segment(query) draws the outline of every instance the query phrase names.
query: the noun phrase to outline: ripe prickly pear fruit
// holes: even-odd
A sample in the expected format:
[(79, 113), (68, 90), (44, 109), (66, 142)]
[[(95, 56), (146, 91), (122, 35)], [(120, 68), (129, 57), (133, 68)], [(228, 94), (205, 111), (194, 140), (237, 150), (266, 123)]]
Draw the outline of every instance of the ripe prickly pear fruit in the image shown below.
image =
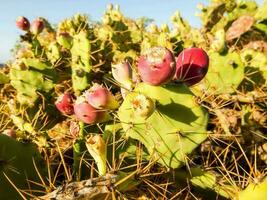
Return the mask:
[(141, 56), (138, 61), (138, 71), (141, 78), (143, 82), (145, 82), (151, 85), (161, 85), (168, 82), (170, 80), (171, 80), (175, 71), (175, 59), (171, 51), (166, 48), (162, 47), (154, 47), (150, 49), (149, 49), (142, 55)]
[(116, 100), (112, 93), (105, 87), (95, 83), (90, 89), (85, 92), (85, 96), (88, 103), (92, 106), (97, 109), (114, 109), (118, 108), (119, 104)]
[(138, 94), (132, 101), (132, 108), (135, 112), (136, 115), (144, 118), (148, 118), (154, 112), (155, 108), (155, 102), (150, 98), (142, 94)]
[(30, 27), (30, 23), (28, 19), (27, 18), (23, 16), (19, 16), (16, 20), (16, 26), (20, 29), (24, 31), (28, 31)]
[(3, 135), (4, 134), (10, 137), (11, 138), (16, 138), (16, 132), (12, 129), (7, 129), (3, 131)]
[(193, 85), (199, 82), (203, 79), (206, 74), (208, 70), (209, 60), (209, 58), (207, 54), (203, 49), (199, 48), (187, 48), (189, 49), (184, 49), (178, 56), (177, 60), (176, 61), (176, 67), (175, 80), (181, 81), (188, 85), (189, 86)]
[(79, 96), (74, 105), (74, 111), (75, 115), (78, 120), (88, 124), (92, 124), (100, 122), (105, 118), (105, 111), (99, 110), (95, 108), (87, 102), (84, 96)]
[(131, 79), (132, 77), (132, 69), (129, 63), (127, 62), (119, 62), (121, 63), (113, 64), (112, 65), (112, 74), (115, 80), (121, 84), (121, 85), (127, 89), (131, 89), (133, 84)]
[(42, 19), (40, 18), (38, 18), (32, 22), (31, 27), (31, 32), (35, 35), (36, 35), (42, 32), (44, 28), (44, 23)]
[(65, 93), (61, 95), (60, 95), (55, 103), (56, 106), (59, 111), (64, 114), (68, 115), (72, 115), (74, 112), (73, 103), (73, 99), (71, 94), (69, 93)]

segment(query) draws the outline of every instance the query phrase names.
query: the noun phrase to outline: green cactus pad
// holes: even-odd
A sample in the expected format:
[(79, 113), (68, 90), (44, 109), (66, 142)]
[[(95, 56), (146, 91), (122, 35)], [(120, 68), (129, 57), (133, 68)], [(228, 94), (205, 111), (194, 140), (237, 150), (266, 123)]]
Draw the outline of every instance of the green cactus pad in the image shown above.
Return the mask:
[(196, 189), (201, 194), (205, 196), (205, 199), (214, 199), (219, 196), (226, 198), (224, 199), (228, 199), (231, 197), (235, 194), (235, 187), (228, 184), (222, 184), (224, 183), (217, 184), (218, 182), (218, 178), (216, 173), (208, 171), (203, 171), (202, 169), (198, 168), (193, 168), (189, 170), (193, 178), (189, 178), (191, 183)]
[(11, 85), (17, 90), (17, 94), (18, 100), (21, 104), (24, 104), (33, 105), (36, 100), (37, 100), (38, 96), (36, 92), (39, 91), (49, 92), (54, 86), (54, 82), (57, 80), (57, 76), (53, 68), (49, 65), (40, 61), (37, 59), (24, 59), (24, 63), (27, 67), (29, 69), (24, 70), (18, 69), (15, 64), (10, 70), (10, 75)]
[(212, 92), (217, 94), (224, 93), (233, 93), (237, 88), (244, 78), (244, 66), (240, 57), (238, 53), (235, 52), (222, 55), (218, 54), (220, 53), (213, 52), (209, 52), (210, 63), (208, 72), (205, 78), (205, 89)]
[[(163, 87), (156, 86), (152, 86), (142, 83), (136, 87), (135, 91), (127, 95), (118, 112), (118, 115), (126, 135), (138, 140), (144, 144), (148, 150), (151, 156), (158, 160), (162, 164), (169, 167), (176, 168), (181, 167), (186, 161), (186, 155), (190, 153), (202, 142), (207, 138), (206, 128), (208, 119), (208, 114), (203, 108), (196, 104), (193, 95), (187, 87), (183, 85), (167, 85)], [(132, 100), (140, 93), (148, 96), (156, 102), (156, 109), (150, 117), (146, 119), (135, 114), (132, 108)]]
[[(114, 124), (109, 124), (105, 126), (105, 130), (103, 136), (103, 137), (107, 144), (107, 158), (110, 163), (112, 162), (112, 157), (114, 152), (117, 160), (121, 159), (122, 158), (126, 158), (131, 160), (135, 160), (136, 159), (136, 155), (138, 151), (138, 144), (139, 142), (131, 138), (126, 138), (125, 136), (125, 132), (122, 127), (121, 123), (118, 123)], [(149, 156), (145, 148), (142, 152), (142, 158), (145, 160), (149, 159)], [(115, 140), (118, 141), (116, 145), (116, 150), (117, 151), (113, 152), (113, 144), (114, 143), (113, 138), (115, 134)]]
[(261, 183), (257, 184), (252, 183), (248, 185), (248, 186), (245, 190), (241, 191), (238, 195), (238, 199), (241, 200), (246, 200), (250, 199), (257, 200), (261, 200), (266, 199), (267, 193), (267, 178), (265, 178)]
[(36, 170), (34, 166), (33, 161), (35, 162), (37, 168), (42, 176), (45, 174), (45, 167), (42, 162), (41, 157), (37, 149), (34, 145), (21, 143), (5, 135), (0, 134), (0, 193), (1, 199), (22, 199), (18, 193), (10, 183), (5, 176), (6, 175), (13, 183), (17, 188), (22, 189), (28, 189), (30, 185), (32, 189), (42, 189), (36, 185), (30, 184), (27, 180), (33, 181), (40, 184), (40, 180), (37, 174)]
[(48, 59), (52, 62), (50, 63), (55, 63), (56, 61), (60, 59), (61, 55), (59, 45), (55, 42), (50, 44), (49, 44), (48, 48), (46, 54), (47, 52), (47, 55)]
[(265, 1), (262, 6), (258, 7), (257, 12), (256, 12), (254, 17), (255, 17), (256, 20), (266, 20), (267, 18), (267, 14), (266, 16), (267, 10), (267, 1), (265, 0)]
[(3, 84), (5, 84), (9, 82), (10, 81), (8, 76), (1, 72), (0, 73), (0, 85)]
[(88, 77), (88, 73), (90, 72), (92, 67), (91, 64), (91, 60), (90, 55), (91, 47), (90, 42), (88, 38), (88, 33), (85, 31), (81, 31), (81, 32), (74, 36), (73, 39), (73, 45), (71, 49), (72, 59), (72, 82), (75, 93), (79, 94), (79, 93), (87, 88), (89, 83)]
[(240, 86), (242, 88), (246, 90), (246, 91), (250, 91), (257, 87), (263, 86), (266, 82), (267, 78), (267, 58), (266, 54), (250, 49), (246, 49), (242, 51), (240, 55), (242, 60), (245, 65), (245, 73), (247, 77), (247, 80), (244, 80)]

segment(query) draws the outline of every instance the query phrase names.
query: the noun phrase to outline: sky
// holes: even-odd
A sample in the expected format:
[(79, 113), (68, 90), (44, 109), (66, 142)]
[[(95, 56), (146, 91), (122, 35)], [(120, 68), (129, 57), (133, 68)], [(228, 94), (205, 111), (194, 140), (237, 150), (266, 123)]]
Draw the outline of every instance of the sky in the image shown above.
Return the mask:
[[(45, 17), (50, 23), (55, 24), (64, 19), (72, 16), (77, 13), (88, 14), (92, 20), (96, 21), (101, 19), (101, 17), (105, 11), (107, 5), (111, 3), (120, 5), (121, 10), (124, 15), (128, 17), (135, 18), (141, 17), (143, 16), (154, 19), (156, 24), (167, 23), (172, 15), (178, 10), (185, 19), (189, 21), (192, 26), (197, 27), (201, 25), (200, 20), (194, 15), (198, 11), (196, 7), (198, 3), (208, 4), (209, 0), (22, 0), (0, 0), (0, 64), (8, 61), (11, 57), (10, 51), (14, 46), (19, 37), (23, 32), (18, 29), (15, 25), (15, 21), (18, 16), (26, 16), (30, 21), (33, 20), (39, 16)], [(262, 3), (264, 0), (257, 0), (258, 3)]]

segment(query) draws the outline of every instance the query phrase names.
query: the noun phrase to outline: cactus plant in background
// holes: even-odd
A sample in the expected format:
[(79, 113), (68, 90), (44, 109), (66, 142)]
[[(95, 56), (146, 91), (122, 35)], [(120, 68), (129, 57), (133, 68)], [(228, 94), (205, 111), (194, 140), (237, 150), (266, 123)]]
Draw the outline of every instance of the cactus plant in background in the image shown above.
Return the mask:
[(243, 62), (242, 62), (239, 54), (235, 52), (223, 54), (222, 55), (216, 52), (212, 52), (208, 53), (210, 60), (209, 70), (206, 77), (204, 81), (206, 82), (204, 86), (206, 90), (210, 90), (215, 92), (216, 93), (231, 93), (235, 91), (238, 87), (244, 78), (245, 77), (244, 70), (244, 66)]
[(91, 71), (92, 65), (91, 67), (90, 48), (90, 43), (88, 37), (88, 32), (86, 31), (82, 31), (76, 35), (74, 35), (73, 40), (73, 44), (71, 49), (72, 61), (72, 65), (71, 63), (72, 69), (72, 82), (73, 88), (76, 94), (79, 94), (88, 87), (89, 81), (89, 72)]
[[(267, 77), (266, 70), (266, 3), (260, 7), (253, 1), (213, 0), (208, 6), (200, 6), (203, 28), (193, 28), (177, 11), (171, 18), (172, 27), (167, 24), (156, 25), (146, 18), (132, 19), (125, 17), (118, 6), (109, 5), (100, 22), (89, 21), (87, 16), (79, 14), (64, 20), (54, 27), (45, 18), (39, 17), (30, 23), (25, 17), (19, 17), (16, 22), (17, 27), (24, 31), (15, 53), (15, 59), (5, 67), (0, 69), (0, 133), (0, 171), (5, 172), (0, 174), (0, 198), (18, 198), (14, 191), (7, 178), (13, 181), (18, 188), (27, 189), (24, 171), (31, 181), (40, 182), (31, 163), (32, 156), (37, 162), (42, 155), (49, 166), (49, 173), (40, 173), (44, 176), (42, 184), (46, 191), (52, 191), (66, 181), (90, 179), (94, 190), (104, 178), (116, 177), (113, 182), (105, 187), (105, 195), (110, 189), (114, 198), (123, 199), (136, 199), (141, 196), (148, 199), (197, 198), (213, 199), (217, 197), (226, 199), (236, 197), (234, 193), (238, 194), (241, 199), (253, 190), (260, 196), (264, 187), (264, 181), (252, 188), (246, 180), (258, 180), (258, 174), (263, 174), (266, 170), (266, 81)], [(72, 182), (79, 185), (79, 192), (91, 193), (80, 182)], [(42, 154), (37, 153), (37, 148), (27, 143), (35, 143)], [(13, 173), (15, 168), (22, 173), (18, 174)], [(17, 165), (21, 159), (25, 161), (22, 165)]]

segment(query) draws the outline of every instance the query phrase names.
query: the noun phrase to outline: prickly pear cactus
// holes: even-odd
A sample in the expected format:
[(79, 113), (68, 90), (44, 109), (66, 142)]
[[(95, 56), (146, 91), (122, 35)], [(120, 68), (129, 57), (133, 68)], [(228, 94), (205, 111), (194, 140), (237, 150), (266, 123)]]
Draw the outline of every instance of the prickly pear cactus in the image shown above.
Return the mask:
[(228, 199), (234, 196), (237, 188), (228, 184), (223, 183), (217, 184), (218, 180), (218, 175), (213, 172), (207, 171), (205, 171), (199, 168), (192, 168), (190, 171), (192, 178), (190, 178), (190, 181), (193, 186), (196, 190), (197, 191), (201, 193), (204, 193), (205, 199), (214, 199), (219, 196), (224, 198)]
[[(64, 175), (70, 180), (82, 180), (90, 176), (117, 173), (124, 179), (114, 184), (114, 195), (123, 193), (127, 199), (126, 190), (131, 189), (133, 185), (150, 186), (149, 181), (153, 181), (155, 185), (162, 184), (162, 180), (176, 183), (168, 178), (174, 176), (170, 172), (182, 171), (182, 181), (192, 186), (193, 190), (183, 190), (179, 199), (192, 192), (197, 197), (206, 199), (204, 193), (210, 198), (232, 198), (246, 186), (241, 180), (247, 180), (251, 174), (264, 173), (265, 152), (264, 133), (266, 125), (266, 68), (267, 64), (266, 21), (266, 2), (259, 8), (254, 1), (232, 0), (212, 0), (209, 6), (200, 6), (203, 28), (193, 28), (177, 11), (171, 18), (172, 27), (166, 24), (156, 25), (148, 18), (131, 19), (124, 16), (118, 6), (109, 5), (101, 21), (95, 22), (89, 21), (86, 15), (78, 14), (59, 23), (55, 28), (45, 19), (40, 17), (31, 25), (25, 17), (18, 18), (17, 25), (20, 31), (24, 31), (16, 48), (16, 57), (12, 63), (0, 71), (0, 131), (19, 140), (34, 142), (44, 153), (48, 152), (47, 161), (56, 165), (55, 170), (59, 169), (58, 177), (54, 177), (55, 185), (48, 186), (47, 190), (52, 190), (60, 184)], [(139, 83), (145, 80), (139, 66), (139, 57), (149, 49), (160, 46), (169, 49), (175, 58), (177, 68), (180, 53), (186, 48), (199, 47), (208, 52), (210, 62), (208, 71), (205, 79), (193, 86), (184, 80), (174, 80), (171, 73), (169, 79), (156, 86)], [(13, 139), (0, 135), (0, 199), (18, 199), (19, 197), (7, 180), (3, 171), (18, 188), (27, 189), (25, 177), (40, 183), (32, 163), (32, 156), (38, 160), (40, 155), (32, 145), (19, 143)], [(163, 191), (157, 186), (157, 193), (164, 193), (164, 199), (171, 199), (174, 186), (167, 184)], [(190, 70), (206, 73), (191, 62), (185, 76), (191, 79), (197, 78)], [(240, 198), (255, 189), (261, 196), (262, 187), (255, 184), (239, 194)], [(105, 86), (108, 90), (92, 89), (95, 83)], [(195, 163), (200, 164), (201, 169), (214, 168), (212, 172), (195, 169)], [(184, 168), (169, 171), (168, 168), (178, 168), (185, 164), (187, 168), (186, 173)], [(250, 159), (245, 162), (243, 157), (256, 158), (257, 153), (260, 159)], [(257, 166), (257, 172), (253, 172), (249, 164)], [(207, 112), (203, 107), (207, 107), (211, 113), (209, 121)], [(150, 172), (158, 174), (156, 178), (150, 177)], [(224, 149), (228, 143), (227, 154), (223, 155)], [(162, 198), (156, 193), (152, 198)], [(237, 162), (235, 171), (232, 160)], [(207, 140), (207, 124), (210, 138)], [(236, 160), (225, 159), (229, 155)], [(60, 168), (63, 157), (65, 165)], [(249, 151), (240, 151), (245, 146)], [(164, 166), (154, 165), (154, 161)], [(67, 173), (60, 172), (63, 167)], [(235, 140), (236, 136), (238, 143), (238, 149)], [(50, 173), (55, 172), (53, 166)], [(219, 173), (224, 173), (223, 179)], [(153, 186), (148, 189), (153, 192)], [(17, 174), (12, 171), (21, 172)]]
[(5, 84), (9, 82), (9, 77), (5, 74), (1, 72), (0, 73), (0, 85), (3, 84)]
[(212, 91), (217, 94), (224, 93), (233, 93), (238, 87), (244, 78), (244, 65), (238, 53), (235, 52), (223, 54), (222, 55), (216, 52), (209, 52), (210, 63), (208, 72), (205, 78), (205, 82), (204, 86), (206, 90), (211, 91)]
[(250, 183), (246, 189), (242, 191), (238, 194), (238, 198), (236, 199), (242, 200), (251, 199), (258, 200), (262, 200), (266, 198), (267, 192), (267, 180), (266, 178), (261, 182), (256, 184), (254, 183)]
[(264, 85), (265, 83), (266, 85), (267, 75), (267, 57), (264, 53), (250, 49), (244, 49), (241, 53), (240, 55), (242, 60), (245, 65), (245, 74), (247, 78), (248, 79), (244, 80), (240, 86), (240, 88), (244, 89), (247, 91), (252, 91), (255, 87), (259, 87)]
[[(1, 199), (19, 199), (21, 198), (19, 194), (16, 190), (8, 180), (8, 179), (19, 189), (29, 189), (29, 185), (33, 189), (37, 189), (41, 190), (43, 189), (34, 184), (27, 181), (27, 180), (37, 182), (35, 183), (40, 183), (40, 179), (38, 178), (37, 169), (42, 177), (45, 173), (45, 168), (40, 155), (37, 149), (34, 145), (30, 144), (25, 144), (18, 142), (14, 139), (0, 133), (0, 189)], [(36, 165), (35, 168), (33, 161)]]
[(81, 94), (79, 93), (88, 87), (89, 79), (89, 74), (91, 70), (92, 66), (91, 65), (90, 51), (91, 49), (90, 42), (88, 38), (88, 32), (86, 31), (82, 31), (75, 35), (74, 34), (73, 41), (73, 45), (71, 49), (72, 59), (72, 80), (73, 90), (74, 90), (76, 94)]
[[(118, 115), (126, 135), (130, 137), (138, 140), (145, 145), (151, 155), (163, 165), (174, 168), (181, 167), (186, 161), (186, 156), (192, 152), (199, 144), (207, 138), (206, 127), (208, 119), (208, 115), (206, 111), (196, 103), (193, 95), (187, 87), (183, 85), (168, 85), (160, 87), (148, 85), (144, 83), (140, 83), (137, 87), (134, 92), (127, 95), (118, 112)], [(137, 115), (132, 108), (133, 100), (140, 93), (148, 96), (155, 101), (155, 110), (152, 115), (147, 118)]]
[(43, 62), (38, 59), (32, 58), (24, 59), (23, 58), (22, 62), (15, 62), (12, 66), (10, 70), (10, 75), (11, 85), (16, 89), (17, 93), (17, 99), (22, 105), (26, 105), (33, 106), (35, 102), (38, 98), (38, 92), (42, 92), (47, 93), (52, 90), (57, 79), (57, 75), (55, 71), (52, 66), (48, 63)]

